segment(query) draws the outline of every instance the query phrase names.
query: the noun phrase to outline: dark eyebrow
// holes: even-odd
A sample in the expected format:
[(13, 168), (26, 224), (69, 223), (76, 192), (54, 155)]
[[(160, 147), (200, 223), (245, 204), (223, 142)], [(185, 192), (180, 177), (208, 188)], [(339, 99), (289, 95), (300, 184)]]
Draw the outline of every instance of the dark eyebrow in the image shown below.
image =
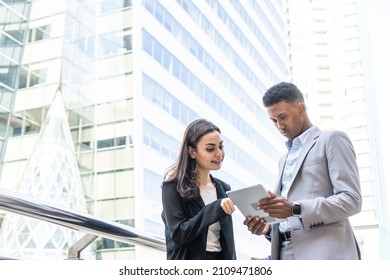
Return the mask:
[[(216, 144), (212, 143), (209, 143), (205, 144), (205, 146), (216, 146)], [(218, 144), (219, 145), (223, 144), (223, 140)]]

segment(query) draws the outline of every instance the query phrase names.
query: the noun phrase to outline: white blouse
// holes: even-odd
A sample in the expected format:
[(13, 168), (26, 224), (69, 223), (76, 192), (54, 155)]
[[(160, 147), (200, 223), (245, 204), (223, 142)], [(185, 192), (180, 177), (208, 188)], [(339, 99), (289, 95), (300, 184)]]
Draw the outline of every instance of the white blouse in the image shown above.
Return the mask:
[[(215, 252), (219, 252), (221, 251), (221, 247), (219, 239), (220, 239), (220, 231), (221, 229), (220, 222), (217, 222), (209, 226), (208, 230), (206, 251)], [(206, 189), (200, 188), (200, 193), (201, 197), (206, 205), (218, 199), (217, 198), (216, 188), (210, 189)]]

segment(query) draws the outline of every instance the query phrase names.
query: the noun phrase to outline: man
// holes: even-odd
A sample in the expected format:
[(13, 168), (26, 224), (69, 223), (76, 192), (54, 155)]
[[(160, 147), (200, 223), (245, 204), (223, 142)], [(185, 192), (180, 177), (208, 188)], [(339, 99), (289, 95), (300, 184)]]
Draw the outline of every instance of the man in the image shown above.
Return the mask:
[(263, 102), (271, 119), (277, 128), (288, 140), (286, 144), (288, 151), (279, 161), (279, 175), (276, 187), (275, 193), (269, 192), (271, 198), (258, 201), (259, 207), (273, 217), (288, 219), (284, 222), (268, 226), (263, 219), (249, 217), (243, 222), (253, 234), (261, 235), (265, 234), (271, 241), (271, 258), (284, 260), (335, 259), (361, 259), (360, 251), (348, 218), (360, 212), (362, 203), (358, 170), (354, 149), (350, 140), (346, 134), (340, 131), (321, 132), (318, 127), (312, 125), (307, 113), (303, 96), (299, 89), (292, 83), (282, 82), (268, 89), (263, 98)]

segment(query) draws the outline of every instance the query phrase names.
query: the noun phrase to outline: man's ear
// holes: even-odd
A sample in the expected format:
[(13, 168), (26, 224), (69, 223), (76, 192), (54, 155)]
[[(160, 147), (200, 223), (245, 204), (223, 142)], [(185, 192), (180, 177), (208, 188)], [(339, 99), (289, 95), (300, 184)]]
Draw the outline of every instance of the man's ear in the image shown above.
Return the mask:
[(298, 111), (301, 112), (305, 112), (306, 110), (305, 104), (303, 102), (299, 102), (297, 105), (298, 107)]

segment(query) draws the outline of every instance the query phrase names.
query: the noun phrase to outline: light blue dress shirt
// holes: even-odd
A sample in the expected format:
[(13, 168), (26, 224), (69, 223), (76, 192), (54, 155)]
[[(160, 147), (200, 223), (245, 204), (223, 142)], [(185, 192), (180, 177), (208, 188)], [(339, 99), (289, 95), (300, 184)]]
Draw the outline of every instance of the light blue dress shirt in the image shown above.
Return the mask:
[[(313, 126), (307, 130), (297, 137), (292, 140), (286, 141), (285, 143), (288, 149), (288, 153), (287, 157), (282, 176), (282, 187), (281, 196), (287, 198), (288, 192), (292, 182), (291, 183), (293, 173), (297, 160), (302, 149), (310, 134), (314, 127)], [(279, 231), (281, 232), (290, 231), (290, 226), (288, 220), (279, 224)]]

